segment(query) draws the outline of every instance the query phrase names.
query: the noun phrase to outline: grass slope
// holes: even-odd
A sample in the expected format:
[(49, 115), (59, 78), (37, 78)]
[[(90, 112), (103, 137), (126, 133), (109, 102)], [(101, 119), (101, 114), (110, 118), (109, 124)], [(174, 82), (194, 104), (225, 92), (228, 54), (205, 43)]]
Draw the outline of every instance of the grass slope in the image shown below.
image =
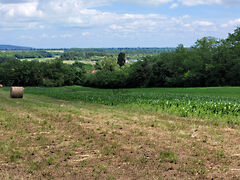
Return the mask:
[(42, 96), (33, 95), (26, 93), (23, 99), (9, 99), (9, 91), (0, 90), (0, 179), (119, 179), (204, 179), (217, 178), (232, 179), (240, 176), (239, 141), (240, 132), (238, 125), (223, 123), (215, 123), (215, 121), (173, 116), (141, 109), (132, 109), (122, 106), (107, 106), (100, 104), (90, 104), (79, 101), (68, 101)]

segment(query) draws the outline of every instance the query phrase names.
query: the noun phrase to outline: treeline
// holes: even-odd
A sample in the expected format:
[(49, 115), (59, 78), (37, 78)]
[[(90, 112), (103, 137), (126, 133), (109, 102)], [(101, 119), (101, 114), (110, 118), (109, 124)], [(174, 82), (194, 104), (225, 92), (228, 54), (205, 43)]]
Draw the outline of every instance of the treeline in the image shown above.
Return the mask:
[(88, 52), (95, 53), (113, 54), (118, 54), (122, 52), (128, 54), (156, 54), (164, 52), (170, 52), (175, 50), (176, 48), (167, 47), (161, 48), (142, 48), (138, 47), (140, 48), (72, 48), (65, 51), (67, 52), (71, 52), (88, 53)]
[(32, 58), (30, 59), (37, 58), (48, 58), (53, 57), (53, 54), (49, 52), (45, 51), (36, 51), (30, 50), (26, 50), (24, 51), (8, 51), (0, 54), (0, 57), (13, 57), (19, 59), (25, 59)]
[(83, 84), (83, 78), (82, 80), (83, 75), (92, 70), (92, 66), (77, 62), (72, 65), (65, 64), (60, 60), (54, 60), (50, 62), (26, 61), (21, 61), (14, 59), (7, 58), (8, 60), (0, 58), (0, 83), (6, 86), (43, 86), (52, 87), (72, 85), (74, 84), (79, 85)]
[(71, 65), (64, 64), (61, 60), (56, 60), (52, 62), (39, 62), (33, 61), (29, 62), (12, 59), (0, 59), (0, 83), (5, 85), (38, 86), (55, 86), (72, 85), (74, 84), (93, 87), (106, 88), (150, 87), (193, 87), (216, 86), (240, 86), (240, 28), (237, 28), (233, 33), (228, 35), (227, 39), (220, 40), (210, 37), (205, 37), (199, 40), (191, 48), (185, 48), (180, 44), (174, 51), (161, 53), (157, 55), (146, 56), (144, 59), (134, 63), (123, 63), (113, 57), (107, 57), (93, 65), (87, 65), (80, 63), (75, 63)]
[(96, 65), (97, 73), (88, 75), (85, 79), (85, 83), (84, 85), (93, 87), (108, 88), (139, 87), (194, 87), (217, 86), (240, 86), (240, 28), (237, 28), (233, 34), (229, 34), (227, 39), (220, 40), (210, 37), (205, 37), (199, 40), (190, 48), (184, 48), (183, 45), (179, 45), (175, 51), (162, 53), (158, 55), (145, 57), (143, 61), (139, 61), (130, 65), (126, 65), (121, 68), (117, 65), (116, 60), (110, 60), (98, 63)]
[(53, 57), (52, 53), (44, 51), (24, 51), (20, 52), (15, 53), (15, 55), (14, 56), (19, 59), (34, 58), (48, 58)]
[(102, 52), (72, 52), (68, 51), (70, 52), (64, 52), (60, 57), (60, 59), (65, 60), (83, 60), (88, 59), (94, 56), (96, 56), (103, 57), (108, 55)]
[(93, 57), (96, 57), (96, 60), (102, 59), (102, 57), (116, 57), (120, 52), (124, 53), (128, 55), (127, 59), (138, 59), (142, 58), (142, 56), (149, 54), (158, 54), (164, 52), (170, 52), (175, 50), (177, 48), (72, 48), (67, 50), (59, 57), (63, 60), (88, 60)]

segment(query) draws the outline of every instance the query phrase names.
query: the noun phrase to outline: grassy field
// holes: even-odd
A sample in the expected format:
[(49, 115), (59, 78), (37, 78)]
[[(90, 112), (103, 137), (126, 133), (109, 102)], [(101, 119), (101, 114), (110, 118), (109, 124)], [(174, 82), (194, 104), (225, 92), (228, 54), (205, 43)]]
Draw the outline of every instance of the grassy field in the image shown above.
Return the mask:
[(21, 61), (35, 61), (44, 62), (51, 61), (55, 59), (56, 57), (61, 57), (59, 56), (54, 57), (44, 58), (31, 58), (21, 59)]
[(95, 63), (95, 62), (88, 60), (90, 61), (84, 60), (86, 61), (77, 61), (71, 60), (73, 61), (69, 60), (65, 60), (64, 62), (63, 60), (63, 63), (71, 65), (75, 63), (76, 62), (81, 62), (81, 63), (94, 65)]
[(101, 104), (106, 105), (122, 107), (127, 107), (131, 109), (136, 109), (147, 110), (150, 112), (161, 112), (173, 114), (183, 117), (195, 117), (207, 119), (223, 120), (229, 123), (240, 123), (240, 87), (202, 88), (155, 88), (123, 89), (116, 89), (112, 90), (88, 88), (76, 86), (70, 86), (72, 87), (50, 88), (27, 88), (25, 92), (39, 95), (43, 95), (63, 100), (80, 101), (87, 103)]
[(176, 89), (133, 89), (107, 90), (87, 88), (72, 86), (74, 87), (51, 88), (37, 88), (29, 87), (25, 88), (25, 95), (23, 99), (9, 99), (9, 88), (0, 89), (0, 179), (128, 179), (209, 179), (213, 178), (236, 179), (240, 176), (240, 168), (239, 139), (240, 135), (239, 126), (239, 114), (240, 88), (202, 88)]
[[(48, 58), (33, 58), (21, 59), (21, 61), (34, 61), (45, 62), (49, 62), (55, 60), (55, 59), (61, 57), (59, 56), (54, 56), (56, 57)], [(63, 63), (71, 65), (75, 63), (76, 62), (80, 62), (86, 64), (90, 64), (94, 65), (95, 63), (95, 62), (88, 60), (81, 61), (71, 60), (66, 60), (64, 61), (63, 62)]]

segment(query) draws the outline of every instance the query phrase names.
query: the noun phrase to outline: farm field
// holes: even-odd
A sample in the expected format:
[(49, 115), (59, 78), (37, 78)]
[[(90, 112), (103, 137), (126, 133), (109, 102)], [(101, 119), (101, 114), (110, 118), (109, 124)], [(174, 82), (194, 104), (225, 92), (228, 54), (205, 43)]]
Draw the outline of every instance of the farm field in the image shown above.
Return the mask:
[(87, 103), (101, 104), (106, 105), (123, 107), (133, 109), (147, 110), (150, 112), (161, 112), (173, 114), (183, 117), (195, 117), (219, 120), (224, 120), (230, 123), (240, 123), (240, 87), (223, 87), (219, 88), (215, 87), (209, 88), (147, 88), (125, 89), (101, 89), (89, 88), (78, 86), (69, 86), (71, 87), (51, 88), (27, 88), (25, 92), (39, 95), (43, 95), (63, 100), (80, 101)]
[[(35, 58), (21, 59), (21, 61), (33, 61), (46, 62), (50, 62), (56, 59), (57, 58), (59, 58), (59, 56), (54, 56), (56, 57), (48, 58)], [(85, 60), (87, 61), (68, 60), (64, 60), (66, 61), (63, 61), (63, 63), (71, 65), (75, 63), (76, 62), (80, 62), (86, 64), (90, 64), (94, 65), (96, 63), (89, 60), (90, 61)]]
[(240, 87), (210, 88), (170, 88), (128, 89), (110, 90), (89, 88), (77, 86), (53, 88), (26, 87), (24, 99), (9, 99), (9, 88), (0, 89), (0, 179), (118, 179), (208, 179), (212, 178), (235, 179), (240, 176), (240, 164), (239, 145)]
[(35, 61), (44, 62), (53, 60), (57, 57), (52, 57), (48, 58), (31, 58), (21, 59), (21, 61)]

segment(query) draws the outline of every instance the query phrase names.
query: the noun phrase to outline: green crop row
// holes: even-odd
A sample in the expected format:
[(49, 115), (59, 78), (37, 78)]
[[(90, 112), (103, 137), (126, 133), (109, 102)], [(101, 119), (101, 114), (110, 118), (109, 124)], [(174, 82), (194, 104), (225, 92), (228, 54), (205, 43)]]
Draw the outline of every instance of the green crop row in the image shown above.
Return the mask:
[(25, 91), (27, 93), (39, 95), (43, 95), (59, 99), (70, 101), (81, 101), (87, 103), (91, 103), (115, 106), (124, 106), (128, 105), (128, 107), (137, 108), (145, 110), (158, 111), (170, 113), (185, 117), (192, 116), (190, 117), (195, 117), (211, 119), (226, 119), (229, 121), (236, 123), (240, 120), (240, 100), (239, 96), (240, 92), (240, 88), (191, 88), (187, 89), (173, 88), (169, 89), (165, 88), (132, 89), (109, 90), (89, 88), (78, 86), (70, 86), (72, 87), (51, 88), (27, 87)]

